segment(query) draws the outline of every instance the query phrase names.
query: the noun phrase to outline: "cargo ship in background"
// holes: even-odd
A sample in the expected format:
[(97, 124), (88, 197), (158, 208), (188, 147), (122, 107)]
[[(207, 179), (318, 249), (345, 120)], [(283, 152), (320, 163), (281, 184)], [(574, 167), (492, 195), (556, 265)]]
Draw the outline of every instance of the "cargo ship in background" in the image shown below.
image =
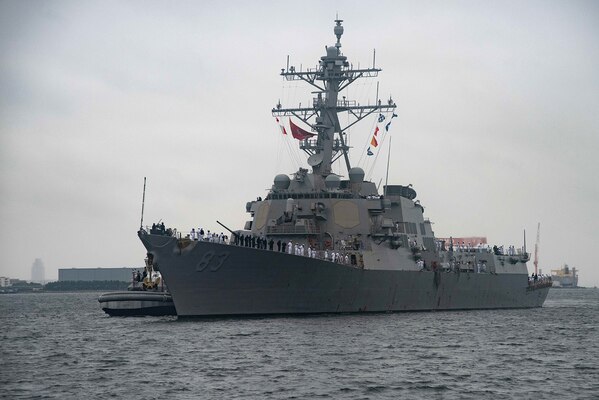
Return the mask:
[[(380, 312), (431, 310), (452, 310), (542, 307), (552, 283), (539, 279), (529, 280), (527, 265), (530, 257), (525, 248), (493, 246), (481, 243), (475, 246), (437, 238), (412, 185), (386, 184), (379, 192), (379, 185), (366, 179), (364, 169), (350, 164), (348, 140), (349, 128), (368, 117), (376, 121), (376, 128), (369, 141), (368, 156), (377, 150), (396, 115), (396, 105), (392, 98), (383, 101), (377, 97), (373, 103), (364, 106), (339, 94), (350, 85), (360, 79), (376, 77), (381, 70), (375, 67), (355, 68), (341, 52), (342, 20), (336, 19), (334, 29), (336, 44), (328, 46), (315, 67), (304, 70), (289, 65), (281, 70), (282, 77), (289, 81), (300, 81), (311, 87), (314, 101), (307, 107), (285, 107), (279, 102), (271, 111), (285, 134), (287, 120), (291, 133), (306, 154), (309, 168), (300, 167), (294, 174), (277, 174), (267, 195), (245, 205), (250, 218), (242, 229), (229, 230), (230, 238), (192, 234), (183, 235), (173, 227), (159, 230), (140, 227), (138, 236), (147, 250), (149, 260), (166, 280), (179, 317), (204, 316)], [(344, 164), (344, 171), (332, 171), (336, 160)]]
[(551, 270), (551, 276), (553, 283), (553, 287), (564, 288), (578, 288), (578, 274), (576, 268), (570, 268), (566, 263), (562, 268), (553, 270)]

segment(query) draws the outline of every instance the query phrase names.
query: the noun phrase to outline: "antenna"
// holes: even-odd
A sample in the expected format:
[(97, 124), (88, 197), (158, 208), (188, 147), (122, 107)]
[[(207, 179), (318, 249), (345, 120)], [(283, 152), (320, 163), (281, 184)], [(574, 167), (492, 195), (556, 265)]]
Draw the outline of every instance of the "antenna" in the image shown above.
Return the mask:
[(143, 229), (143, 220), (144, 208), (145, 200), (146, 182), (146, 177), (144, 177), (144, 184), (143, 191), (142, 204), (141, 215), (140, 230)]
[(376, 49), (373, 49), (373, 68), (372, 66), (373, 70), (375, 67), (376, 53)]

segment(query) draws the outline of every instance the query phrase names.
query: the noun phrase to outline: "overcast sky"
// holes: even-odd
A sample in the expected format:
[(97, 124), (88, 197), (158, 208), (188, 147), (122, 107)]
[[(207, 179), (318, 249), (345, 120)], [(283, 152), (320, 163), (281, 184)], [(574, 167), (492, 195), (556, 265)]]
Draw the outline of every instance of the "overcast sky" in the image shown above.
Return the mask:
[[(391, 130), (390, 184), (413, 184), (437, 236), (486, 236), (490, 243), (520, 246), (526, 229), (528, 250), (534, 250), (537, 222), (541, 223), (539, 260), (545, 273), (566, 263), (580, 270), (580, 285), (599, 286), (599, 269), (596, 255), (599, 244), (599, 52), (599, 1), (380, 1), (376, 2), (194, 1), (0, 1), (0, 196), (0, 276), (29, 279), (35, 257), (44, 260), (47, 278), (58, 278), (57, 268), (142, 266), (145, 252), (135, 233), (140, 225), (143, 178), (148, 177), (144, 224), (160, 220), (185, 232), (194, 226), (220, 231), (217, 219), (233, 228), (244, 227), (246, 202), (265, 195), (275, 175), (297, 170), (295, 142), (283, 138), (270, 112), (280, 98), (284, 106), (308, 105), (311, 88), (286, 82), (278, 75), (289, 54), (292, 66), (312, 67), (335, 40), (333, 29), (336, 12), (344, 21), (343, 52), (354, 65), (369, 66), (376, 47), (376, 65), (384, 70), (379, 77), (352, 85), (346, 95), (363, 103), (375, 100), (377, 80), (382, 98), (392, 95), (399, 108)], [(351, 130), (352, 162), (358, 164), (375, 122), (366, 120)], [(384, 179), (388, 139), (375, 165), (366, 165), (374, 182)]]

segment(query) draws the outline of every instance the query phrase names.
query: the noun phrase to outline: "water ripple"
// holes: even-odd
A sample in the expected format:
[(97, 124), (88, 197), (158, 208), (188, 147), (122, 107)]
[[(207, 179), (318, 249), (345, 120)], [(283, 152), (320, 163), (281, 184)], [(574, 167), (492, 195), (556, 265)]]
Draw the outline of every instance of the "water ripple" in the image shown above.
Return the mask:
[(0, 296), (0, 385), (4, 397), (19, 399), (141, 398), (208, 399), (297, 399), (313, 398), (376, 399), (419, 398), (465, 399), (498, 398), (513, 399), (594, 398), (599, 391), (598, 343), (599, 309), (599, 290), (551, 290), (545, 308), (530, 310), (507, 310), (438, 312), (237, 319), (179, 320), (173, 317), (109, 318), (98, 308), (97, 293), (12, 294)]

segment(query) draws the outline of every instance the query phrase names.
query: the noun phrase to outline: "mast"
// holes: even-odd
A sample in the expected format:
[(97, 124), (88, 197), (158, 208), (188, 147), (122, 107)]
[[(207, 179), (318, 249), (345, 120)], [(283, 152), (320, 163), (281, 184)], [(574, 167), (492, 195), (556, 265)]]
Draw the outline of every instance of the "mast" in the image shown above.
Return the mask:
[[(348, 155), (349, 147), (346, 143), (343, 135), (346, 130), (361, 120), (376, 112), (387, 112), (392, 111), (397, 107), (391, 97), (384, 105), (378, 97), (374, 105), (361, 105), (344, 97), (339, 101), (339, 93), (356, 80), (362, 78), (378, 76), (379, 68), (354, 69), (341, 52), (341, 40), (344, 30), (342, 24), (343, 20), (335, 19), (334, 33), (337, 39), (335, 45), (326, 47), (326, 55), (322, 56), (317, 67), (303, 71), (296, 71), (295, 66), (289, 66), (280, 73), (288, 81), (299, 80), (305, 81), (316, 89), (312, 107), (285, 108), (279, 103), (272, 111), (273, 117), (293, 116), (310, 126), (317, 134), (316, 139), (308, 139), (300, 142), (300, 148), (308, 154), (308, 164), (312, 167), (314, 175), (319, 175), (324, 178), (332, 173), (332, 163), (343, 155), (348, 171), (351, 167)], [(339, 120), (338, 113), (346, 112), (355, 119), (346, 126), (342, 127)]]
[(140, 229), (143, 229), (143, 220), (144, 208), (145, 200), (146, 182), (146, 177), (144, 177), (144, 184), (142, 200), (141, 219), (140, 225)]
[(538, 271), (538, 253), (540, 242), (540, 221), (538, 224), (536, 241), (535, 248), (534, 262), (533, 263), (535, 267), (535, 275), (537, 275)]

